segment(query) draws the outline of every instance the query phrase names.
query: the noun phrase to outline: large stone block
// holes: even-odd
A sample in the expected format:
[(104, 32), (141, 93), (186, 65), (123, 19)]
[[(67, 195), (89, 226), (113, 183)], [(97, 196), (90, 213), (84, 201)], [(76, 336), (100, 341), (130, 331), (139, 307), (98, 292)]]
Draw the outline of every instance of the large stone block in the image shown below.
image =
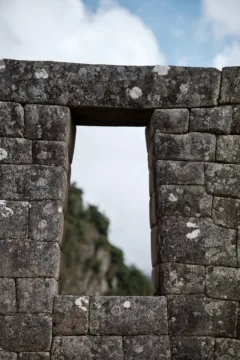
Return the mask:
[(167, 302), (165, 297), (107, 297), (109, 296), (99, 297), (91, 297), (90, 306), (90, 333), (95, 335), (99, 334), (112, 335), (163, 335), (168, 334), (167, 309)]
[(227, 136), (219, 136), (217, 140), (216, 160), (219, 162), (232, 163), (240, 163), (240, 136), (238, 135), (229, 135)]
[(236, 300), (240, 300), (240, 271), (239, 269), (224, 267), (207, 267), (206, 280), (206, 292), (208, 296), (212, 298), (225, 299)]
[(157, 194), (156, 207), (158, 217), (167, 216), (199, 217), (211, 217), (212, 201), (212, 196), (206, 193), (204, 186), (196, 186), (162, 185), (157, 189), (156, 194)]
[(27, 313), (27, 312), (34, 313), (52, 313), (53, 307), (53, 302), (54, 296), (58, 294), (58, 285), (56, 280), (52, 278), (24, 278), (22, 279), (17, 279), (17, 284), (18, 306), (18, 312), (22, 312)]
[(28, 228), (29, 206), (29, 202), (11, 201), (0, 200), (0, 239), (15, 238), (26, 238), (28, 235)]
[(211, 108), (207, 108), (191, 109), (190, 118), (190, 125), (189, 130), (192, 132), (208, 132), (218, 134), (229, 134), (231, 130), (233, 114), (233, 108), (230, 106), (221, 106), (219, 107)]
[(14, 279), (6, 278), (0, 278), (0, 314), (3, 314), (14, 313), (17, 311), (16, 300), (16, 294), (15, 283)]
[(33, 351), (31, 352), (40, 351), (49, 351), (50, 349), (52, 337), (52, 321), (51, 317), (46, 315), (40, 314), (16, 314), (10, 316), (0, 317), (0, 326), (1, 330), (0, 335), (0, 346), (9, 351)]
[(53, 166), (62, 166), (64, 167), (66, 171), (68, 171), (69, 161), (68, 151), (67, 147), (67, 143), (58, 141), (33, 141), (33, 163), (42, 165)]
[(29, 222), (29, 238), (39, 241), (55, 241), (61, 243), (63, 235), (64, 222), (63, 209), (63, 205), (61, 201), (46, 200), (44, 201), (32, 201), (31, 204)]
[(50, 353), (48, 352), (21, 352), (23, 353), (19, 353), (19, 360), (50, 360)]
[(23, 137), (24, 127), (24, 112), (23, 108), (20, 104), (8, 102), (1, 102), (0, 100), (0, 136), (3, 137)]
[(239, 224), (240, 226), (240, 200), (231, 198), (227, 198), (215, 197), (214, 196), (212, 217), (214, 222), (218, 225), (231, 228), (236, 229)]
[(77, 360), (81, 359), (88, 360), (124, 360), (124, 356), (122, 342), (122, 338), (115, 336), (100, 336), (68, 336), (64, 337), (54, 337), (53, 344), (51, 352), (51, 360), (58, 360), (62, 359), (67, 360)]
[(188, 132), (189, 118), (189, 113), (188, 109), (157, 109), (159, 110), (155, 110), (151, 118), (150, 125), (150, 130), (151, 138), (156, 132), (165, 133), (179, 134)]
[(212, 360), (214, 351), (215, 339), (208, 337), (171, 337), (171, 350), (172, 360)]
[(3, 164), (31, 164), (32, 162), (32, 141), (21, 138), (11, 138), (3, 137), (1, 138), (0, 139), (0, 163)]
[(161, 294), (166, 295), (192, 294), (203, 294), (205, 291), (205, 267), (197, 265), (190, 265), (175, 263), (165, 263), (160, 265), (160, 275), (159, 273), (160, 280)]
[(224, 164), (214, 163), (216, 164), (210, 163), (212, 164), (206, 164), (205, 175), (207, 191), (212, 194), (220, 196), (233, 197), (240, 198), (240, 165), (236, 165)]
[(17, 360), (17, 353), (2, 351), (4, 350), (0, 350), (0, 360)]
[(123, 344), (124, 348), (125, 360), (147, 360), (145, 359), (154, 360), (170, 360), (171, 358), (169, 337), (167, 336), (144, 335), (137, 336), (125, 337), (123, 339)]
[(220, 103), (223, 104), (236, 104), (240, 102), (239, 92), (240, 88), (240, 67), (224, 67), (222, 70), (221, 93), (220, 91)]
[(64, 335), (69, 336), (76, 335), (87, 334), (88, 330), (89, 322), (89, 297), (83, 296), (60, 295), (55, 297), (54, 305), (53, 324), (53, 333), (56, 335)]
[(209, 161), (214, 161), (215, 159), (216, 138), (215, 135), (209, 134), (204, 134), (195, 132), (182, 135), (163, 134), (157, 133), (154, 135), (153, 142), (153, 157), (154, 161), (159, 160), (168, 160)]
[(0, 275), (3, 277), (54, 277), (58, 279), (59, 275), (60, 249), (58, 243), (48, 242), (40, 242), (21, 240), (2, 240), (0, 243)]
[(182, 296), (173, 297), (169, 301), (169, 307), (170, 329), (172, 336), (195, 336), (232, 337), (236, 337), (237, 328), (237, 324), (238, 302), (228, 301), (213, 300), (196, 295)]
[(239, 360), (240, 356), (240, 341), (238, 340), (232, 339), (218, 338), (217, 340), (216, 338), (216, 343), (214, 355), (214, 360)]
[(0, 165), (0, 199), (19, 200), (41, 200), (48, 199), (63, 200), (66, 194), (67, 182), (67, 178), (65, 170), (61, 167), (54, 167), (34, 165), (35, 166), (23, 165)]
[(159, 241), (160, 257), (163, 262), (177, 262), (189, 264), (212, 265), (230, 266), (234, 267), (237, 265), (236, 248), (236, 231), (217, 226), (209, 219), (186, 218), (168, 217), (163, 217), (159, 223)]

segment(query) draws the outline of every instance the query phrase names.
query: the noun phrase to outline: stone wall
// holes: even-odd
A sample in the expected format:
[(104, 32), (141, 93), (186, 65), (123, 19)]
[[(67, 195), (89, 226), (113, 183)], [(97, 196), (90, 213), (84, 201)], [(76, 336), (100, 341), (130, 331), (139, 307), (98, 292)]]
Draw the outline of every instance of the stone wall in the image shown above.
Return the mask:
[[(118, 359), (181, 360), (236, 360), (240, 358), (239, 307), (239, 250), (238, 232), (240, 221), (240, 68), (226, 68), (221, 72), (215, 69), (171, 67), (123, 67), (43, 62), (26, 62), (0, 59), (0, 360), (73, 360), (77, 359), (96, 360)], [(87, 124), (104, 125), (146, 126), (150, 181), (150, 214), (154, 297), (80, 297), (60, 294), (61, 247), (64, 240), (64, 220), (75, 135), (75, 125)]]

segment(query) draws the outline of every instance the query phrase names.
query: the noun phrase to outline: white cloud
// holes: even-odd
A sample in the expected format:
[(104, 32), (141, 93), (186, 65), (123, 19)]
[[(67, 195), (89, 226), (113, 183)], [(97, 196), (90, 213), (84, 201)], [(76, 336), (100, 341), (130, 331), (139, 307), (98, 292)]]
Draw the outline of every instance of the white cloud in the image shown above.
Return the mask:
[[(165, 64), (165, 59), (151, 30), (145, 25), (141, 19), (122, 7), (111, 1), (103, 1), (94, 14), (79, 0), (1, 0), (0, 5), (0, 57), (31, 60), (49, 60), (75, 62), (138, 65)], [(127, 128), (93, 128), (79, 127), (78, 130), (72, 176), (85, 191), (85, 197), (87, 201), (98, 205), (105, 210), (111, 221), (111, 240), (125, 251), (128, 260), (135, 263), (143, 269), (150, 271), (150, 239), (148, 205), (148, 181), (147, 158), (144, 140), (144, 129)]]
[(221, 69), (226, 66), (240, 66), (240, 44), (238, 43), (234, 43), (230, 46), (226, 46), (222, 52), (217, 54), (214, 58), (213, 61), (213, 66), (219, 69)]

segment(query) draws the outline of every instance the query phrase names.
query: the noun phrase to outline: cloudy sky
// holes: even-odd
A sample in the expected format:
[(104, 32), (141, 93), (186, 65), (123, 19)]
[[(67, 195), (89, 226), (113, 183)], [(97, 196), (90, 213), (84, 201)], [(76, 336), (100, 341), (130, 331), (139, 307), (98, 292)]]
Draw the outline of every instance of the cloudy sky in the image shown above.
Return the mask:
[[(0, 0), (0, 58), (7, 58), (33, 60), (49, 60), (73, 62), (136, 65), (152, 65), (161, 64), (195, 66), (214, 66), (220, 68), (227, 65), (240, 65), (240, 24), (239, 20), (240, 0), (104, 0)], [(84, 190), (86, 202), (98, 205), (111, 220), (110, 240), (124, 250), (127, 261), (150, 273), (150, 244), (148, 202), (148, 176), (144, 129), (126, 128), (111, 128), (79, 127), (78, 131), (73, 165), (72, 178)]]

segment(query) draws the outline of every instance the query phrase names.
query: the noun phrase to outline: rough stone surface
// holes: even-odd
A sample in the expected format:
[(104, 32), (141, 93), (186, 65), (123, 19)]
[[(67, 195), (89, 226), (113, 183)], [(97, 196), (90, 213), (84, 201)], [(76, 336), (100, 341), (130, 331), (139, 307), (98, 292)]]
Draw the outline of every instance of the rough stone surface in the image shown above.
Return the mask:
[(56, 280), (51, 278), (47, 279), (47, 278), (26, 278), (22, 279), (17, 279), (17, 284), (18, 306), (18, 312), (43, 313), (52, 313), (53, 307), (53, 300), (54, 296), (58, 294), (58, 286)]
[(154, 136), (154, 150), (153, 154), (154, 160), (169, 160), (210, 161), (215, 161), (216, 136), (211, 134), (191, 133), (180, 135), (164, 134), (156, 133)]
[(227, 136), (219, 136), (217, 140), (216, 160), (220, 162), (233, 163), (240, 163), (240, 136), (236, 135), (229, 135)]
[(233, 104), (240, 103), (239, 91), (240, 87), (240, 67), (224, 67), (222, 70), (222, 80), (221, 84), (220, 103), (223, 104)]
[(166, 263), (160, 265), (160, 275), (159, 273), (160, 281), (161, 295), (168, 295), (191, 294), (203, 294), (205, 291), (205, 267), (197, 265), (190, 265), (175, 263)]
[(234, 267), (237, 265), (236, 248), (236, 231), (217, 226), (209, 219), (186, 218), (168, 217), (163, 217), (159, 226), (160, 241), (159, 245), (161, 258), (163, 262), (177, 262), (189, 264), (212, 265), (230, 266)]
[(55, 166), (63, 166), (67, 171), (69, 162), (68, 155), (67, 144), (63, 142), (53, 141), (33, 141), (33, 163), (42, 165)]
[(190, 115), (190, 125), (189, 130), (192, 132), (208, 132), (218, 134), (229, 134), (231, 131), (232, 122), (233, 114), (233, 108), (230, 106), (219, 106), (221, 107), (209, 108), (192, 109)]
[(221, 267), (207, 267), (206, 284), (206, 292), (208, 296), (212, 298), (225, 299), (236, 300), (240, 300), (240, 270), (235, 268)]
[(162, 109), (158, 109), (160, 110), (155, 110), (152, 117), (150, 122), (151, 126), (150, 129), (151, 137), (156, 133), (160, 132), (161, 133), (179, 134), (188, 132), (189, 118), (189, 111), (186, 109), (168, 109), (164, 110)]
[(0, 140), (0, 164), (28, 164), (32, 163), (32, 141), (21, 138), (13, 138), (1, 137)]
[(151, 253), (152, 265), (153, 267), (157, 265), (160, 261), (160, 254), (158, 240), (158, 233), (157, 226), (156, 226), (151, 229)]
[(240, 200), (236, 199), (228, 198), (215, 197), (214, 196), (212, 217), (214, 222), (218, 225), (235, 229), (239, 224), (240, 226)]
[(65, 170), (61, 167), (53, 167), (34, 165), (35, 166), (23, 165), (0, 165), (0, 198), (7, 200), (40, 200), (49, 199), (62, 200), (66, 194), (67, 180)]
[(64, 222), (63, 213), (63, 207), (62, 202), (58, 201), (49, 200), (45, 201), (35, 201), (31, 202), (30, 214), (29, 221), (29, 238), (39, 241), (55, 241), (61, 243), (63, 235), (63, 226)]
[(211, 68), (193, 68), (170, 66), (146, 66), (140, 67), (134, 66), (91, 65), (71, 63), (44, 62), (9, 60), (3, 59), (0, 76), (0, 99), (24, 103), (37, 103), (63, 105), (67, 105), (75, 107), (83, 106), (133, 108), (184, 107), (192, 107), (213, 106), (217, 104), (219, 93), (221, 72)]
[(17, 360), (17, 353), (2, 351), (4, 350), (0, 350), (0, 360)]
[(57, 243), (28, 241), (2, 240), (0, 243), (0, 274), (4, 277), (53, 277), (57, 278), (59, 274), (60, 249)]
[(237, 106), (233, 108), (233, 120), (231, 130), (231, 134), (235, 134), (239, 135), (240, 133), (240, 106)]
[(0, 200), (0, 239), (15, 238), (26, 238), (28, 234), (28, 226), (29, 206), (29, 202), (11, 201)]
[(240, 198), (240, 165), (218, 164), (219, 163), (214, 164), (213, 163), (209, 164), (206, 164), (205, 174), (207, 191), (212, 194), (220, 196), (233, 197)]
[(185, 296), (182, 295), (172, 298), (169, 303), (170, 332), (174, 336), (195, 336), (236, 337), (237, 327), (237, 323), (238, 303), (231, 301), (213, 300), (195, 295)]
[(212, 360), (213, 356), (215, 341), (213, 338), (209, 337), (171, 337), (171, 348), (172, 360)]
[(149, 359), (152, 360), (170, 360), (171, 358), (169, 336), (155, 336), (153, 335), (149, 336), (145, 335), (139, 336), (124, 337), (123, 341), (125, 360), (136, 360), (134, 359), (143, 360)]
[(0, 100), (0, 136), (3, 137), (23, 137), (24, 127), (24, 112), (23, 107), (19, 104), (8, 102), (1, 102)]
[(55, 297), (54, 305), (53, 324), (53, 331), (55, 335), (65, 335), (69, 336), (76, 335), (86, 334), (88, 330), (89, 308), (89, 297), (83, 296), (60, 295)]
[(48, 352), (23, 352), (19, 354), (19, 360), (50, 360), (50, 353)]
[(167, 216), (199, 217), (211, 217), (212, 200), (212, 196), (206, 193), (204, 186), (189, 186), (167, 185), (163, 185), (157, 189), (157, 193), (156, 208), (158, 217)]
[(16, 292), (14, 279), (4, 278), (0, 278), (0, 314), (3, 314), (14, 313), (17, 311), (16, 302)]
[(214, 360), (238, 360), (240, 357), (240, 340), (219, 338), (220, 339), (216, 339), (216, 344), (214, 356)]
[(17, 314), (9, 316), (0, 316), (0, 326), (1, 330), (0, 335), (0, 346), (6, 350), (11, 351), (33, 351), (31, 352), (40, 351), (49, 351), (51, 343), (52, 335), (52, 322), (51, 317), (46, 315), (40, 314)]
[(51, 352), (51, 360), (58, 360), (62, 359), (67, 360), (77, 360), (81, 359), (88, 360), (124, 360), (124, 357), (121, 337), (113, 336), (109, 337), (105, 336), (77, 336), (79, 337), (71, 336), (65, 337), (54, 337), (53, 344)]
[(165, 297), (145, 297), (141, 296), (137, 297), (110, 297), (107, 296), (103, 297), (95, 297), (91, 298), (90, 307), (90, 334), (119, 335), (149, 335), (153, 334), (158, 335), (164, 335), (168, 333), (167, 312), (167, 302)]

